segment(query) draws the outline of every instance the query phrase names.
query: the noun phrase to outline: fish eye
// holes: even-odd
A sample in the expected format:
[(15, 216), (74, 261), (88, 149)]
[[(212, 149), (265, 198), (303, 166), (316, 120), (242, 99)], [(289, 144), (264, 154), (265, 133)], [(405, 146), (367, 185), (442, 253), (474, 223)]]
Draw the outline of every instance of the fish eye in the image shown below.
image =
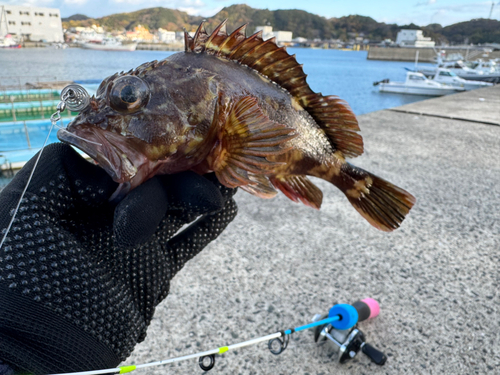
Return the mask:
[(109, 96), (109, 102), (111, 107), (115, 110), (124, 113), (133, 113), (138, 111), (148, 103), (150, 95), (150, 91), (148, 85), (140, 78), (136, 76), (124, 76), (116, 79), (113, 83)]

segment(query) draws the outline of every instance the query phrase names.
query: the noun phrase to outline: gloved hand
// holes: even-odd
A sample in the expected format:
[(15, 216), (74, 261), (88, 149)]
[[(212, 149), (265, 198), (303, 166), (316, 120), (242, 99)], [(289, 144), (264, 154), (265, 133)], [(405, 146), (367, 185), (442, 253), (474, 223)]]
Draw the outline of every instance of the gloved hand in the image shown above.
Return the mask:
[[(101, 168), (86, 161), (67, 145), (55, 144), (46, 147), (14, 223), (0, 252), (0, 359), (19, 371), (41, 374), (77, 371), (115, 367), (129, 356), (136, 344), (144, 339), (155, 308), (168, 294), (170, 281), (184, 264), (218, 236), (235, 217), (238, 208), (232, 198), (235, 191), (219, 184), (214, 176), (200, 176), (192, 172), (152, 178), (131, 192), (116, 207), (107, 201), (117, 186)], [(4, 233), (34, 163), (33, 158), (0, 194), (0, 228)], [(178, 229), (200, 216), (197, 221), (177, 235)]]

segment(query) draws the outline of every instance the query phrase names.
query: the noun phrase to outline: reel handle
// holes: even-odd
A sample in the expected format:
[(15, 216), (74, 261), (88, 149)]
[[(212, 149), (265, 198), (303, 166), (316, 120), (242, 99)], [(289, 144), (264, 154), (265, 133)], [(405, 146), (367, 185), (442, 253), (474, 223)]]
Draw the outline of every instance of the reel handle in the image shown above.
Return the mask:
[(364, 343), (362, 346), (362, 352), (366, 355), (376, 364), (381, 366), (384, 365), (387, 360), (387, 356), (383, 353), (372, 346), (370, 344)]
[(365, 298), (367, 299), (359, 300), (352, 304), (358, 313), (358, 322), (360, 322), (368, 319), (373, 318), (379, 315), (380, 309), (379, 303), (375, 300), (371, 298)]

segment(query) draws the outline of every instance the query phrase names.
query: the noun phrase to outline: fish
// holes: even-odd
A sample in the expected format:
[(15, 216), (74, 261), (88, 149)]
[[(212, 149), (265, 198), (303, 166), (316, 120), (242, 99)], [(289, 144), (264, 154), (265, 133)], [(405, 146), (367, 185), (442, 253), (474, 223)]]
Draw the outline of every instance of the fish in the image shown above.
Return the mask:
[(203, 21), (192, 37), (185, 31), (185, 50), (158, 61), (147, 62), (132, 70), (115, 74), (103, 80), (88, 106), (65, 128), (58, 131), (58, 138), (84, 151), (120, 185), (110, 199), (119, 199), (153, 176), (191, 170), (200, 174), (214, 172), (220, 183), (229, 188), (238, 188), (261, 198), (273, 198), (280, 191), (291, 200), (318, 209), (322, 206), (323, 193), (307, 176), (316, 177), (328, 181), (342, 191), (355, 209), (375, 228), (388, 232), (397, 229), (415, 203), (415, 197), (406, 191), (375, 175), (347, 162), (345, 158), (355, 158), (363, 153), (364, 147), (357, 119), (348, 104), (337, 96), (315, 93), (309, 86), (301, 64), (273, 39), (263, 40), (261, 31), (247, 37), (245, 24), (228, 35), (225, 20), (208, 34)]

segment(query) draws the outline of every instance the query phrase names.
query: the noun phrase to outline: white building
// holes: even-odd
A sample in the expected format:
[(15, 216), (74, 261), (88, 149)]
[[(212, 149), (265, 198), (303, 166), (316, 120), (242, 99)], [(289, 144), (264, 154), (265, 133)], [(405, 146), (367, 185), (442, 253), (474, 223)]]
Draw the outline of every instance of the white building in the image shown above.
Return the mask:
[(172, 31), (168, 31), (164, 29), (160, 28), (158, 30), (158, 38), (160, 42), (167, 43), (175, 43), (176, 39), (176, 32)]
[(43, 41), (50, 42), (64, 42), (61, 18), (59, 9), (53, 8), (49, 8), (7, 5), (0, 5), (0, 38), (8, 34), (19, 40)]
[(404, 29), (399, 31), (397, 35), (396, 44), (403, 46), (426, 47), (435, 47), (435, 42), (429, 37), (424, 37), (422, 30), (414, 30)]
[(255, 32), (262, 31), (264, 40), (267, 40), (273, 37), (277, 38), (276, 39), (276, 43), (278, 44), (287, 43), (291, 43), (292, 41), (292, 32), (290, 31), (273, 31), (273, 30), (272, 26), (257, 26), (255, 30)]

